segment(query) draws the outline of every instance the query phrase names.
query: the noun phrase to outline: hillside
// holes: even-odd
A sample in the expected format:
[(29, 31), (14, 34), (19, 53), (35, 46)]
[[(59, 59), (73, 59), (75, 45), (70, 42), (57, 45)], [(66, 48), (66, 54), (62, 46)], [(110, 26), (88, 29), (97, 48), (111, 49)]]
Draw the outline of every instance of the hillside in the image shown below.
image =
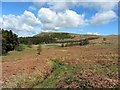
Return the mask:
[[(110, 36), (102, 36), (99, 38), (94, 40), (90, 40), (90, 44), (83, 46), (75, 45), (77, 46), (65, 47), (59, 47), (62, 45), (58, 43), (42, 44), (42, 50), (40, 55), (37, 55), (37, 49), (38, 45), (34, 45), (30, 48), (26, 46), (25, 50), (21, 51), (14, 51), (16, 50), (9, 52), (7, 56), (2, 56), (2, 72), (3, 79), (1, 80), (3, 88), (56, 88), (80, 88), (80, 90), (83, 90), (87, 88), (116, 88), (119, 86), (118, 61), (119, 56), (118, 53), (118, 35), (114, 36), (108, 35)], [(103, 38), (106, 38), (106, 42), (110, 42), (109, 44), (103, 42)]]
[[(96, 35), (92, 35), (82, 34), (68, 33), (58, 32), (43, 32), (39, 34), (38, 34), (32, 37), (36, 37), (47, 36), (53, 36), (55, 38), (62, 39), (77, 39), (89, 37), (93, 36), (97, 36)], [(66, 38), (64, 38), (64, 37), (65, 37)]]

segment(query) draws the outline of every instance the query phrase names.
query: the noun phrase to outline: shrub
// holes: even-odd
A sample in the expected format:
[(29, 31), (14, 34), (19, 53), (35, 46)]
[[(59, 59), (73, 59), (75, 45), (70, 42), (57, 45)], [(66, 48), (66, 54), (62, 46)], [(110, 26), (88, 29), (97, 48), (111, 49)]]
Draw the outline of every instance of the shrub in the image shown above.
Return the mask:
[(54, 70), (60, 68), (63, 64), (60, 62), (56, 60), (56, 61), (53, 62), (53, 68)]
[(89, 41), (86, 37), (85, 41), (85, 45), (90, 43), (89, 42)]
[(23, 51), (24, 49), (23, 45), (21, 44), (15, 47), (16, 52), (17, 51)]
[(87, 39), (83, 40), (82, 40), (79, 45), (82, 45), (80, 46), (85, 45), (89, 44), (89, 40)]
[(67, 47), (69, 45), (66, 43), (65, 42), (64, 47)]
[(37, 53), (39, 56), (42, 50), (41, 44), (39, 44), (37, 48)]
[(2, 30), (2, 48), (1, 46), (2, 50), (2, 54), (5, 54), (9, 52), (10, 51), (14, 50), (16, 46), (18, 46), (19, 45), (18, 36), (15, 34), (10, 30), (8, 30), (0, 29), (1, 32)]
[(28, 45), (29, 46), (27, 47), (32, 48), (32, 44), (29, 40)]
[(7, 55), (7, 51), (4, 49), (2, 49), (2, 55)]
[(64, 47), (64, 44), (62, 42), (61, 47)]
[(103, 41), (106, 41), (106, 38), (103, 38)]
[(28, 44), (28, 47), (31, 48), (32, 48), (32, 44)]
[(68, 45), (73, 46), (73, 42), (69, 42), (71, 43)]
[(70, 77), (66, 78), (64, 79), (66, 80), (64, 80), (66, 84), (70, 85), (74, 80), (74, 78)]

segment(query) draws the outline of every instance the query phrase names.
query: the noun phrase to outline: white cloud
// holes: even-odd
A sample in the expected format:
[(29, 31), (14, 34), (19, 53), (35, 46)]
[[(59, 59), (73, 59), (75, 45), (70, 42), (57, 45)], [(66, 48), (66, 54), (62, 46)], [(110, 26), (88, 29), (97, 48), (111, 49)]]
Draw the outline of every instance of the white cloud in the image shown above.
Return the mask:
[(61, 12), (66, 10), (70, 9), (76, 5), (77, 5), (77, 2), (68, 2), (65, 1), (61, 2), (48, 2), (48, 6), (49, 5), (51, 10), (58, 12), (61, 11)]
[(101, 35), (99, 33), (95, 32), (96, 33), (88, 32), (86, 33), (89, 35)]
[(35, 2), (35, 0), (33, 0), (35, 5), (39, 6), (40, 8), (44, 5), (45, 5), (49, 6), (50, 9), (54, 11), (59, 12), (59, 11), (62, 12), (69, 9), (73, 7), (78, 3), (71, 0), (68, 2), (66, 0), (60, 1), (55, 1), (51, 0), (53, 1), (49, 0), (51, 1), (47, 0), (41, 0), (41, 2)]
[(106, 24), (112, 21), (117, 18), (117, 17), (116, 13), (110, 10), (110, 11), (98, 13), (95, 14), (95, 16), (93, 16), (90, 22), (92, 24), (98, 25), (101, 24)]
[[(80, 0), (78, 3), (78, 0), (72, 0), (68, 1), (64, 0), (62, 2), (60, 1), (56, 1), (44, 0), (39, 1), (34, 3), (40, 6), (40, 10), (38, 12), (38, 19), (32, 12), (26, 11), (21, 15), (18, 16), (14, 15), (3, 15), (3, 20), (4, 18), (3, 24), (4, 28), (9, 29), (11, 29), (15, 31), (16, 33), (23, 34), (23, 32), (28, 33), (31, 35), (34, 32), (38, 33), (39, 32), (43, 30), (46, 31), (52, 30), (56, 30), (66, 28), (81, 27), (89, 23), (89, 25), (94, 24), (96, 25), (109, 23), (110, 22), (117, 18), (117, 16), (115, 12), (113, 10), (114, 8), (117, 4), (117, 2), (112, 0), (111, 1), (107, 0), (100, 0), (103, 2), (100, 2), (96, 0), (91, 0), (94, 1), (89, 3), (88, 4), (89, 0)], [(93, 16), (89, 18), (92, 18), (89, 20), (85, 19), (85, 15), (83, 14), (78, 14), (74, 11), (71, 10), (72, 7), (77, 8), (75, 7), (80, 6), (79, 9), (84, 8), (96, 9), (94, 10), (98, 12)], [(32, 10), (36, 10), (36, 8), (32, 6), (31, 5), (28, 9), (32, 11)], [(47, 4), (48, 6), (48, 8), (42, 8), (43, 4), (44, 5)], [(41, 26), (41, 29), (35, 28), (38, 24), (40, 28)], [(31, 0), (34, 1), (36, 0)], [(0, 21), (1, 23), (1, 18)]]
[(58, 11), (62, 11), (66, 9), (67, 9), (67, 4), (64, 2), (58, 3), (60, 2), (52, 2), (47, 4), (50, 5), (50, 9), (58, 12)]
[(22, 16), (21, 15), (22, 22), (24, 22), (28, 24), (29, 25), (34, 26), (40, 24), (40, 23), (39, 19), (35, 17), (35, 15), (31, 12), (27, 11), (26, 10)]
[(24, 13), (23, 14), (19, 16), (11, 15), (12, 14), (8, 15), (3, 15), (3, 28), (6, 29), (11, 29), (18, 34), (21, 33), (28, 32), (32, 32), (32, 31), (36, 32), (35, 26), (40, 25), (40, 20), (37, 18), (36, 18), (34, 14), (28, 11), (24, 11)]
[(52, 30), (63, 28), (77, 27), (85, 25), (84, 15), (77, 14), (77, 13), (71, 10), (67, 10), (64, 12), (60, 12), (56, 13), (56, 12), (51, 10), (48, 8), (41, 8), (38, 13), (38, 16), (42, 24), (42, 28), (45, 29), (49, 30), (54, 29)]
[[(60, 1), (56, 2), (47, 0), (44, 1), (44, 0), (41, 2), (37, 2), (37, 4), (41, 6), (45, 4), (47, 4), (49, 7), (49, 9), (44, 10), (46, 11), (45, 13), (43, 9), (44, 14), (43, 17), (45, 19), (40, 19), (44, 21), (45, 24), (45, 21), (49, 23), (53, 22), (51, 23), (53, 24), (42, 25), (43, 27), (43, 29), (48, 28), (50, 26), (51, 29), (56, 28), (57, 26), (57, 28), (62, 26), (63, 27), (67, 27), (77, 25), (76, 26), (78, 25), (77, 22), (73, 25), (72, 25), (71, 21), (73, 21), (74, 23), (75, 19), (74, 21), (73, 19), (77, 18), (77, 16), (74, 17), (73, 13), (71, 14), (72, 20), (71, 20), (71, 19), (67, 18), (67, 14), (66, 11), (68, 10), (72, 11), (73, 10), (69, 10), (74, 7), (74, 8), (79, 7), (79, 9), (82, 5), (83, 8), (87, 8), (92, 9), (98, 12), (92, 17), (92, 20), (86, 20), (88, 19), (84, 20), (82, 19), (81, 21), (85, 22), (90, 21), (90, 24), (105, 24), (110, 22), (117, 17), (117, 16), (113, 10), (116, 6), (117, 8), (118, 0), (110, 0), (112, 1), (106, 0), (100, 0), (102, 1), (94, 0), (84, 0), (86, 1), (79, 0), (81, 1), (75, 0), (71, 0), (68, 2), (65, 0)], [(65, 21), (66, 21), (65, 19), (66, 17), (67, 21), (68, 22), (65, 22)], [(51, 20), (54, 18), (54, 19), (52, 22)], [(52, 23), (54, 23), (55, 21), (56, 25)], [(79, 20), (80, 19), (76, 20), (79, 22)], [(59, 20), (57, 19), (59, 16)], [(64, 24), (66, 23), (70, 23), (68, 24)], [(103, 15), (103, 19), (102, 17)], [(42, 9), (41, 10), (42, 12)], [(109, 14), (111, 15), (108, 15)], [(49, 20), (46, 20), (47, 19)], [(58, 22), (59, 21), (61, 22)]]
[(33, 11), (35, 11), (37, 9), (33, 6), (29, 6), (28, 10)]
[[(28, 1), (37, 2), (119, 2), (120, 0), (98, 0), (100, 1), (96, 0), (30, 0)], [(25, 1), (27, 0), (22, 0)]]
[(2, 21), (3, 21), (2, 17), (0, 17), (0, 28), (2, 28)]
[[(64, 21), (63, 18), (65, 19), (65, 17), (68, 17), (65, 14), (66, 11), (68, 10), (73, 11), (69, 9), (72, 9), (70, 8), (82, 6), (84, 8), (88, 8), (96, 10), (98, 12), (95, 14), (96, 15), (92, 17), (92, 20), (84, 20), (87, 21), (91, 21), (90, 25), (91, 24), (103, 24), (111, 22), (113, 19), (117, 17), (118, 16), (114, 14), (116, 13), (112, 10), (116, 7), (117, 7), (118, 1), (120, 0), (100, 0), (102, 1), (94, 0), (84, 0), (86, 1), (82, 0), (84, 1), (80, 0), (81, 1), (75, 0), (69, 0), (69, 2), (65, 0), (59, 1), (54, 1), (44, 0), (41, 2), (37, 2), (38, 5), (41, 6), (45, 4), (47, 4), (49, 7), (49, 9), (46, 9), (46, 12), (42, 11), (46, 14), (43, 15), (46, 15), (46, 16), (43, 16), (44, 19), (40, 18), (45, 22), (45, 21), (47, 22), (51, 22), (52, 18), (53, 19), (52, 17), (54, 17), (54, 19), (53, 21), (55, 21), (56, 18), (55, 17), (59, 17), (60, 16), (59, 20), (61, 20), (61, 22), (56, 22), (54, 23), (59, 23), (59, 25), (54, 25), (53, 22), (50, 25), (51, 28), (56, 28), (56, 26), (59, 27), (61, 25), (65, 26), (64, 25), (67, 27), (67, 24), (65, 24), (65, 20)], [(48, 25), (43, 25), (43, 27), (47, 27), (47, 29), (49, 25), (47, 24)], [(67, 22), (69, 22), (69, 20), (70, 20), (72, 19), (67, 19), (68, 20)], [(74, 25), (77, 25), (77, 21)], [(47, 17), (47, 15), (46, 13), (49, 13)], [(107, 15), (110, 14), (110, 16)], [(104, 16), (103, 18), (101, 17)], [(68, 27), (70, 26), (69, 24)], [(32, 0), (34, 1), (36, 0)], [(57, 12), (57, 16), (56, 15)], [(64, 17), (62, 17), (63, 15)], [(72, 17), (74, 17), (73, 15)], [(73, 26), (72, 24), (71, 26)], [(49, 20), (46, 20), (47, 19)]]
[(54, 22), (54, 20), (56, 16), (56, 12), (53, 11), (48, 8), (41, 8), (38, 12), (38, 16), (40, 19), (42, 23), (51, 23), (53, 20)]
[(89, 8), (97, 10), (98, 12), (105, 11), (112, 10), (116, 7), (114, 6), (117, 6), (118, 3), (116, 2), (110, 2), (106, 0), (108, 2), (91, 2), (85, 3), (87, 2), (82, 3), (78, 3), (77, 6), (81, 6), (80, 5), (84, 7), (85, 8)]
[(47, 5), (48, 5), (50, 9), (58, 12), (59, 11), (63, 11), (71, 8), (77, 6), (83, 6), (85, 8), (93, 8), (99, 11), (112, 10), (116, 5), (117, 7), (117, 4), (119, 0), (99, 0), (101, 1), (95, 0), (68, 0), (70, 1), (66, 0), (60, 0), (62, 1), (51, 0), (53, 1), (49, 0), (40, 0), (40, 2), (35, 1), (37, 0), (32, 0), (35, 4), (41, 7), (46, 4)]

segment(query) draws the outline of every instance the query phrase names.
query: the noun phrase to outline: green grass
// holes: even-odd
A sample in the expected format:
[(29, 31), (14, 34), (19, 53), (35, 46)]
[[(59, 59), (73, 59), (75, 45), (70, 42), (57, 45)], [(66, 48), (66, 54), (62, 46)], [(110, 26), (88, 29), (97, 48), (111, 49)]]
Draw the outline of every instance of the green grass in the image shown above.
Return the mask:
[(33, 52), (35, 52), (35, 48), (34, 47), (32, 48), (28, 48), (27, 45), (23, 45), (24, 50), (22, 51), (18, 51), (14, 50), (7, 53), (9, 54), (2, 56), (2, 61), (15, 60), (21, 60), (24, 55), (28, 55), (28, 53)]
[(30, 47), (27, 46), (29, 45), (21, 44), (20, 44), (14, 48), (16, 49), (14, 50), (18, 51), (22, 51)]
[[(21, 76), (17, 75), (19, 76), (12, 77), (10, 78), (10, 82), (6, 85), (2, 87), (9, 88), (19, 88), (23, 87), (22, 88), (28, 87), (35, 88), (33, 87), (38, 88), (48, 88), (46, 87), (51, 88), (49, 87), (54, 88), (57, 81), (58, 80), (62, 78), (65, 74), (69, 74), (73, 72), (71, 69), (72, 68), (67, 66), (63, 64), (61, 64), (61, 63), (57, 61), (53, 61), (53, 67), (54, 71), (46, 78), (40, 76), (39, 77), (37, 73), (41, 71), (39, 70), (34, 73), (30, 76), (23, 75)], [(38, 70), (38, 68), (36, 68), (36, 70)], [(40, 69), (40, 66), (39, 68)]]
[[(33, 52), (35, 52), (36, 54), (37, 48), (38, 45), (33, 45), (32, 48), (29, 48), (28, 45), (22, 44), (20, 44), (23, 50), (19, 51), (18, 49), (18, 51), (14, 50), (7, 53), (9, 54), (1, 56), (2, 57), (2, 61), (15, 60), (21, 60), (23, 56), (24, 55), (28, 55), (28, 53)], [(60, 47), (61, 44), (57, 44), (59, 43), (55, 44), (57, 43), (53, 44), (42, 44), (42, 48), (55, 48)]]
[(53, 65), (54, 71), (44, 80), (43, 81), (43, 82), (38, 84), (38, 85), (35, 86), (35, 88), (44, 88), (42, 87), (47, 88), (53, 88), (57, 86), (55, 85), (59, 82), (58, 81), (62, 80), (64, 82), (68, 85), (69, 85), (73, 82), (81, 83), (81, 86), (80, 87), (84, 88), (88, 87), (86, 86), (87, 84), (89, 88), (89, 83), (87, 81), (84, 76), (79, 80), (78, 80), (72, 76), (82, 71), (91, 70), (95, 71), (104, 75), (112, 79), (115, 78), (113, 79), (117, 79), (118, 77), (118, 66), (115, 64), (110, 64), (104, 65), (96, 64), (96, 67), (92, 68), (89, 67), (91, 66), (81, 65), (78, 67), (74, 67), (73, 69), (73, 66), (69, 65), (63, 64), (56, 60), (53, 60)]
[(108, 44), (95, 44), (98, 46), (103, 48), (107, 48), (111, 46)]
[(104, 43), (100, 44), (98, 43), (94, 45), (98, 48), (109, 48), (114, 49), (118, 49), (119, 47), (118, 43), (105, 44)]
[(51, 44), (42, 44), (42, 47), (45, 48), (53, 48), (60, 47), (62, 45), (58, 43), (53, 43)]
[(119, 55), (117, 54), (99, 54), (94, 57), (99, 58), (110, 59), (118, 59), (119, 57)]
[(106, 65), (97, 65), (95, 68), (96, 71), (103, 74), (104, 75), (109, 77), (110, 78), (118, 78), (118, 65), (116, 64), (108, 64)]
[(37, 88), (52, 88), (56, 87), (56, 83), (66, 75), (71, 75), (77, 72), (77, 71), (70, 66), (68, 65), (62, 64), (59, 62), (58, 61), (54, 61), (53, 63), (53, 67), (54, 71), (41, 83), (40, 83), (34, 87)]
[(12, 77), (11, 76), (9, 80), (10, 82), (5, 85), (3, 85), (3, 88), (24, 88), (28, 87), (31, 88), (35, 85), (41, 82), (42, 80), (43, 82), (43, 78), (39, 78), (41, 77), (39, 76), (35, 73), (34, 73), (30, 76), (24, 75), (20, 76), (20, 75)]
[[(80, 81), (73, 77), (73, 75), (74, 75), (80, 72), (80, 71), (91, 70), (95, 70), (95, 71), (104, 75), (110, 78), (117, 78), (118, 66), (115, 64), (109, 64), (109, 63), (104, 65), (103, 65), (99, 63), (98, 62), (94, 68), (90, 66), (85, 64), (84, 65), (80, 64), (78, 67), (77, 65), (73, 68), (74, 65), (70, 65), (64, 64), (55, 59), (51, 61), (53, 61), (53, 66), (52, 64), (53, 70), (45, 79), (43, 76), (43, 78), (37, 75), (33, 75), (30, 80), (29, 77), (25, 76), (24, 78), (24, 76), (20, 76), (16, 77), (17, 78), (13, 80), (13, 79), (9, 82), (12, 83), (7, 86), (12, 87), (26, 87), (26, 83), (30, 86), (28, 87), (37, 88), (55, 88), (57, 83), (58, 83), (59, 80), (64, 80), (62, 81), (69, 85), (73, 82), (83, 82), (83, 87), (87, 81), (86, 81), (84, 77), (81, 79), (84, 79)], [(37, 45), (33, 45), (33, 47), (32, 48), (28, 48), (25, 44), (25, 46), (23, 45), (25, 49), (22, 51), (21, 52), (17, 51), (13, 51), (9, 52), (7, 56), (3, 56), (3, 60), (5, 59), (18, 60), (22, 59), (23, 55), (27, 55), (32, 52), (32, 53), (36, 52), (36, 49)], [(99, 54), (101, 55), (97, 55), (96, 58), (103, 58), (107, 59), (111, 58), (115, 59), (119, 57), (117, 54)], [(42, 48), (54, 48), (59, 47), (62, 45), (60, 44), (42, 44)], [(99, 43), (98, 47), (106, 48), (110, 47), (110, 45), (102, 44), (101, 46)], [(80, 60), (83, 59), (83, 60), (86, 59), (90, 59), (90, 57), (88, 58), (84, 57), (84, 56), (82, 57), (81, 55)], [(86, 46), (83, 46), (85, 47), (81, 47), (84, 48), (90, 48)], [(69, 48), (70, 47), (65, 47), (65, 49)], [(92, 57), (93, 59), (95, 58), (93, 57)], [(104, 64), (104, 62), (102, 63)]]
[(80, 78), (74, 78), (73, 76), (80, 73), (82, 71), (88, 70), (89, 71), (90, 69), (94, 71), (95, 70), (97, 72), (109, 77), (110, 78), (117, 77), (118, 67), (116, 64), (110, 64), (104, 65), (96, 64), (96, 67), (92, 68), (89, 68), (89, 65), (88, 67), (84, 65), (80, 65), (80, 67), (74, 67), (73, 69), (73, 66), (66, 64), (64, 64), (60, 62), (56, 59), (51, 60), (54, 62), (52, 64), (53, 70), (49, 75), (48, 74), (46, 78), (36, 75), (38, 74), (33, 74), (30, 78), (26, 76), (18, 76), (15, 78), (10, 80), (10, 82), (7, 86), (8, 88), (12, 87), (11, 88), (15, 87), (17, 88), (24, 87), (28, 87), (26, 86), (33, 88), (55, 88), (59, 81), (62, 80), (62, 82), (66, 84), (67, 85), (69, 85), (74, 82), (77, 83), (79, 83), (81, 88), (85, 88), (89, 87), (89, 83), (85, 77), (83, 76)]
[(79, 79), (71, 76), (69, 77), (64, 78), (63, 82), (65, 82), (65, 84), (69, 85), (73, 83), (74, 81), (74, 83), (78, 83), (79, 85), (76, 86), (82, 89), (85, 90), (91, 87), (91, 85), (90, 85), (88, 80), (83, 76), (82, 75)]

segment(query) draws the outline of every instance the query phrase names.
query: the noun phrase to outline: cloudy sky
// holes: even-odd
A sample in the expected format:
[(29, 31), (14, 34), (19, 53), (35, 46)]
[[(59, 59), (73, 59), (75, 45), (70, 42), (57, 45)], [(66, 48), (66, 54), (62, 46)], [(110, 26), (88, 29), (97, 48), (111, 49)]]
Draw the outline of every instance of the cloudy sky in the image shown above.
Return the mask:
[(105, 0), (102, 2), (97, 2), (94, 0), (94, 2), (72, 2), (74, 1), (66, 2), (64, 1), (60, 2), (56, 1), (50, 2), (49, 1), (39, 2), (41, 1), (37, 2), (32, 0), (31, 2), (23, 2), (25, 0), (20, 0), (21, 2), (7, 2), (7, 0), (3, 2), (2, 3), (2, 15), (0, 15), (0, 22), (2, 22), (2, 26), (1, 27), (5, 28), (3, 29), (7, 29), (11, 30), (19, 36), (32, 36), (41, 32), (66, 32), (82, 34), (92, 34), (103, 35), (118, 34), (118, 5), (117, 1), (114, 0), (114, 2), (106, 2), (109, 0)]

